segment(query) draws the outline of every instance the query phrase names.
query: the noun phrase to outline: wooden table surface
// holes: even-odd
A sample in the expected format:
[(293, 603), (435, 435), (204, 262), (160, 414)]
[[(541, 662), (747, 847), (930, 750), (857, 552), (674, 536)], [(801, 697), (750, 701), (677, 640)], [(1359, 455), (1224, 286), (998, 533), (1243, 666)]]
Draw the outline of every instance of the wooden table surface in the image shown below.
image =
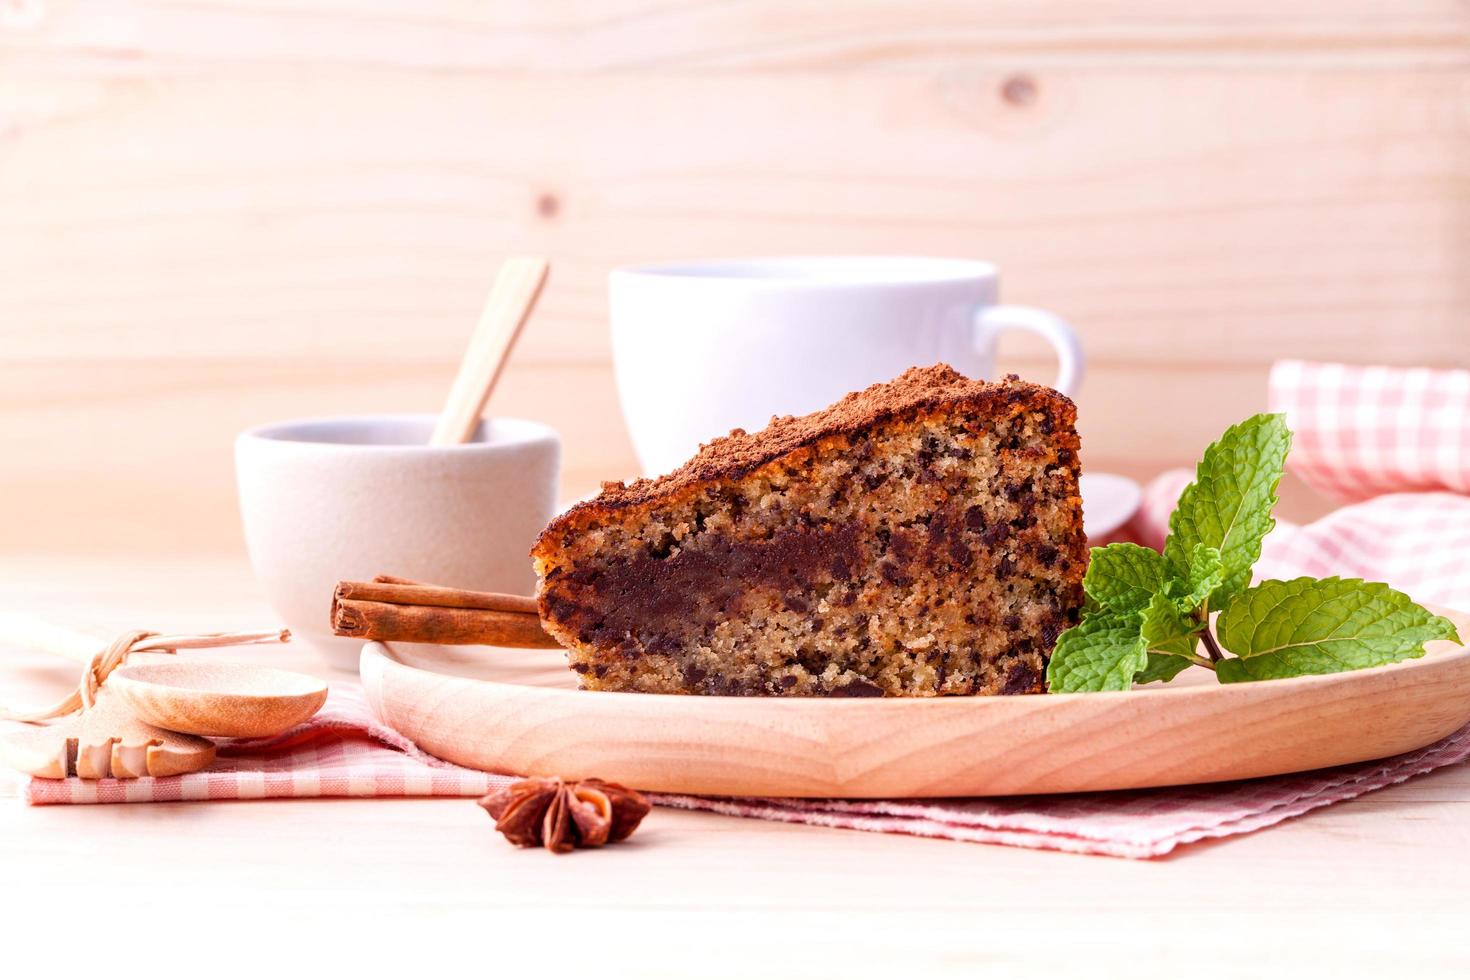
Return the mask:
[[(754, 976), (973, 975), (980, 969), (1021, 976), (1211, 977), (1246, 973), (1463, 975), (1470, 962), (1463, 939), (1470, 903), (1470, 766), (1441, 771), (1246, 837), (1188, 847), (1168, 859), (1142, 862), (880, 835), (657, 810), (628, 845), (564, 857), (510, 848), (469, 800), (318, 800), (32, 808), (19, 802), (17, 780), (0, 776), (0, 935), (36, 948), (147, 949), (159, 941), (195, 947), (230, 966), (279, 961), (282, 948), (325, 951), (379, 971), (437, 965), (491, 971), (511, 959), (539, 972), (626, 976)], [(119, 628), (219, 629), (272, 621), (241, 560), (185, 558), (133, 562), (8, 556), (0, 559), (0, 605)], [(7, 648), (0, 696), (26, 704), (66, 684), (73, 667)], [(306, 650), (250, 653), (253, 657), (315, 669)]]

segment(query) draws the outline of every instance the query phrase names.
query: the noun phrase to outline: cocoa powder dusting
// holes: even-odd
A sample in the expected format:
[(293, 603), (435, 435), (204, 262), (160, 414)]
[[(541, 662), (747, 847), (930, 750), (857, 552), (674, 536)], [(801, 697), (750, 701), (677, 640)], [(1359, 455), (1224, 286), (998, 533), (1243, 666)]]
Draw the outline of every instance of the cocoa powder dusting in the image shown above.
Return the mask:
[(629, 484), (605, 483), (598, 497), (578, 505), (551, 524), (556, 527), (584, 510), (613, 510), (642, 503), (686, 485), (718, 479), (737, 478), (785, 454), (827, 436), (861, 433), (883, 420), (960, 403), (1052, 403), (1054, 412), (1070, 425), (1076, 409), (1069, 398), (1047, 387), (1020, 380), (1013, 374), (998, 384), (969, 379), (943, 363), (924, 368), (913, 367), (897, 378), (848, 395), (825, 410), (802, 416), (773, 417), (765, 428), (753, 434), (737, 429), (704, 445), (694, 457), (670, 474), (654, 479), (641, 479)]

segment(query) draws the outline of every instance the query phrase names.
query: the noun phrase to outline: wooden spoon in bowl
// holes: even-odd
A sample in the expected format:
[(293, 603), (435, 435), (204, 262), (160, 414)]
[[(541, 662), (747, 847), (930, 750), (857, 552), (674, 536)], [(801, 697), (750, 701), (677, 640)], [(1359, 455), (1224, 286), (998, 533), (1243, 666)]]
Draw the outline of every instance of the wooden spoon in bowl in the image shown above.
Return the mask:
[(543, 288), (549, 269), (548, 259), (537, 256), (521, 256), (508, 259), (501, 267), (452, 386), (445, 406), (430, 441), (431, 446), (453, 445), (470, 441), (478, 427), (484, 407), (492, 393), (508, 358)]

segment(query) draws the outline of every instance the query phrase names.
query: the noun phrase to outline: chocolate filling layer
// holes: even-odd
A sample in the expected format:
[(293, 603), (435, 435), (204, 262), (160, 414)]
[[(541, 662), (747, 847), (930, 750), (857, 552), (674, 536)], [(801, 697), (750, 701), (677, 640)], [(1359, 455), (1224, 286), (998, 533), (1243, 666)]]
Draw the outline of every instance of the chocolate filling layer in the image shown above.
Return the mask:
[[(720, 538), (665, 558), (641, 554), (604, 568), (577, 569), (565, 578), (566, 585), (547, 596), (554, 617), (575, 626), (582, 642), (615, 648), (624, 656), (678, 651), (691, 632), (731, 615), (742, 615), (745, 601), (754, 595), (775, 596), (786, 607), (800, 609), (813, 602), (814, 589), (850, 580), (863, 561), (859, 527), (855, 522), (829, 528), (781, 528), (766, 540), (741, 542)], [(588, 603), (578, 601), (584, 593)]]

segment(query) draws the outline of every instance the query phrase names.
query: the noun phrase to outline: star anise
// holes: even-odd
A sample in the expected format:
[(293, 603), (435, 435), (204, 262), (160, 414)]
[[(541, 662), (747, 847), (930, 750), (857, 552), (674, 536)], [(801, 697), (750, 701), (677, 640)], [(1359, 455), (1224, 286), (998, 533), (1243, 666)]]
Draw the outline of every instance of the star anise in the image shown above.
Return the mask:
[(597, 847), (630, 836), (650, 809), (650, 805), (641, 794), (618, 784), (593, 779), (571, 782), (552, 777), (523, 779), (491, 793), (477, 801), (496, 821), (496, 828), (513, 844), (523, 847), (542, 845), (555, 853), (566, 853), (578, 847)]

